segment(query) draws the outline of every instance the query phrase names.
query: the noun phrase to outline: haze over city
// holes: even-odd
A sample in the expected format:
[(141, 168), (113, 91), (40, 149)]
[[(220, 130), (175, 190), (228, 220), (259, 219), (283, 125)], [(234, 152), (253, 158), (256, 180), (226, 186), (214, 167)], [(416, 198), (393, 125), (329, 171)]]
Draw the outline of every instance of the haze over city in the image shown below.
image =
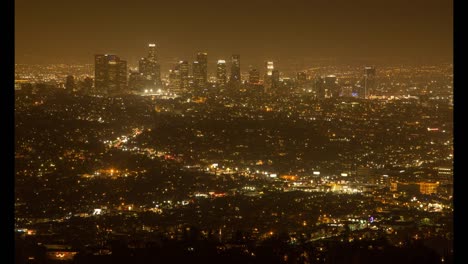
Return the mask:
[(454, 179), (453, 110), (454, 106), (452, 1), (443, 0), (271, 1), (146, 1), (42, 1), (16, 0), (14, 110), (15, 125), (14, 224), (16, 263), (271, 263), (312, 264), (386, 263), (415, 264), (454, 263), (453, 194)]
[(208, 52), (211, 58), (226, 58), (232, 54), (241, 54), (246, 65), (260, 66), (264, 60), (279, 60), (285, 62), (285, 67), (289, 67), (293, 60), (302, 61), (314, 61), (332, 58), (341, 61), (373, 59), (378, 60), (414, 61), (451, 60), (453, 40), (453, 1), (431, 0), (405, 1), (401, 0), (315, 1), (304, 0), (286, 1), (247, 0), (229, 1), (222, 0), (178, 1), (164, 1), (138, 0), (134, 1), (86, 0), (76, 2), (48, 0), (44, 1), (15, 0), (15, 58), (17, 63), (92, 63), (92, 56), (96, 53), (115, 53), (127, 59), (130, 64), (136, 64), (140, 54), (145, 52), (143, 43), (157, 43), (160, 48), (160, 59), (164, 64), (180, 59), (189, 59), (198, 51)]

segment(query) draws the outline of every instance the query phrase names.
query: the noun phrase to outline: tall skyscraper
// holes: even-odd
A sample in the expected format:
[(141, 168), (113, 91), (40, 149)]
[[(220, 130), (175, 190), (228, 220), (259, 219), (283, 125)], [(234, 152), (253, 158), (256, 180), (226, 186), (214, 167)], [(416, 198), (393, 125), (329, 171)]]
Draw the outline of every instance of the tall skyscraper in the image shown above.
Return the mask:
[(129, 89), (135, 91), (142, 92), (146, 86), (147, 82), (147, 81), (144, 76), (140, 72), (136, 71), (130, 71), (128, 85)]
[(325, 78), (324, 83), (326, 91), (327, 96), (330, 97), (338, 97), (339, 95), (340, 90), (339, 87), (336, 82), (337, 82), (337, 79), (336, 75), (327, 75)]
[(147, 81), (148, 86), (154, 86), (154, 85), (158, 86), (161, 84), (160, 71), (160, 65), (157, 59), (156, 46), (156, 44), (149, 44), (148, 47), (149, 49), (148, 56), (140, 59), (139, 64), (139, 71), (144, 77)]
[(367, 98), (371, 95), (375, 94), (376, 82), (376, 71), (375, 67), (365, 67), (364, 72), (364, 77), (363, 84), (361, 90), (359, 94), (359, 97), (363, 98)]
[(148, 50), (149, 48), (148, 55), (148, 59), (151, 61), (157, 62), (156, 44), (152, 43), (150, 44), (148, 44)]
[(203, 85), (202, 66), (200, 62), (196, 61), (194, 61), (192, 65), (192, 69), (193, 83), (195, 88), (202, 88), (203, 86)]
[(273, 61), (267, 61), (266, 64), (266, 75), (271, 76), (274, 69), (274, 65)]
[(207, 70), (207, 64), (208, 60), (207, 57), (207, 53), (203, 52), (198, 52), (197, 55), (197, 60), (200, 66), (200, 77), (198, 81), (198, 85), (201, 87), (204, 87), (207, 83), (207, 75), (208, 77)]
[(274, 66), (273, 61), (267, 61), (265, 64), (266, 69), (264, 78), (264, 82), (265, 90), (268, 90), (272, 88), (272, 76), (274, 68)]
[(180, 88), (181, 84), (179, 83), (181, 82), (180, 73), (178, 65), (177, 65), (175, 69), (169, 71), (169, 87), (172, 89), (176, 89)]
[(240, 68), (240, 55), (234, 54), (231, 59), (231, 71), (230, 82), (233, 83), (240, 83), (241, 79)]
[(105, 54), (105, 55), (99, 54), (95, 56), (95, 89), (97, 93), (104, 94), (112, 94), (119, 93), (125, 91), (127, 84), (127, 62), (114, 55)]
[(138, 67), (139, 73), (141, 73), (144, 77), (144, 78), (148, 80), (152, 80), (153, 75), (151, 74), (150, 69), (149, 61), (146, 57), (142, 57), (139, 61), (139, 69)]
[(325, 97), (325, 93), (324, 80), (319, 76), (314, 79), (314, 81), (313, 86), (315, 94), (316, 94), (318, 99), (324, 99)]
[(376, 73), (376, 71), (375, 67), (371, 66), (366, 66), (365, 69), (365, 75), (371, 77), (375, 77)]
[(260, 73), (258, 69), (254, 68), (251, 68), (249, 72), (249, 84), (259, 84), (260, 80)]
[(216, 75), (217, 79), (217, 83), (219, 87), (223, 87), (225, 86), (227, 81), (226, 64), (225, 60), (218, 60), (217, 63), (217, 70)]
[(271, 80), (272, 84), (271, 82), (271, 87), (274, 89), (278, 88), (280, 85), (280, 75), (279, 70), (275, 69), (273, 70), (272, 71)]
[(180, 76), (180, 88), (185, 89), (187, 89), (189, 86), (189, 65), (187, 61), (179, 61), (178, 68)]
[(352, 97), (353, 89), (354, 88), (350, 85), (346, 85), (341, 88), (341, 96), (346, 97)]
[(300, 86), (307, 82), (307, 76), (306, 72), (298, 72), (297, 75), (297, 82)]
[(70, 75), (69, 74), (66, 78), (65, 87), (66, 91), (71, 93), (75, 90), (76, 86), (74, 76)]
[(80, 89), (79, 89), (82, 94), (86, 94), (86, 95), (90, 93), (92, 89), (93, 85), (93, 79), (89, 77), (86, 77), (83, 81), (79, 82)]

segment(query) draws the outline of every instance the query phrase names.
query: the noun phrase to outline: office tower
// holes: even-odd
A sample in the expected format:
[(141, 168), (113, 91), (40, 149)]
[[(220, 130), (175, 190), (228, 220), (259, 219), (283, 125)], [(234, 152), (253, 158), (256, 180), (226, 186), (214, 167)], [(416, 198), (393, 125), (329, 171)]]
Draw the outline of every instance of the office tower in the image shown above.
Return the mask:
[(274, 89), (278, 88), (280, 84), (280, 77), (279, 70), (275, 69), (273, 71), (272, 69), (271, 80), (271, 87)]
[(189, 86), (189, 65), (187, 61), (179, 61), (178, 68), (180, 75), (180, 88), (185, 89), (187, 89)]
[(327, 97), (338, 97), (340, 92), (339, 87), (336, 82), (337, 82), (337, 80), (336, 75), (327, 75), (325, 78), (324, 83)]
[(86, 77), (86, 78), (78, 83), (78, 89), (80, 92), (81, 93), (86, 95), (90, 93), (92, 89), (93, 85), (93, 79), (89, 77)]
[(172, 89), (176, 89), (180, 88), (181, 85), (180, 82), (181, 81), (179, 67), (177, 66), (176, 65), (175, 69), (169, 71), (169, 87)]
[(375, 94), (376, 82), (376, 71), (375, 67), (365, 67), (364, 72), (364, 78), (359, 97), (363, 98), (367, 98), (371, 95)]
[(65, 88), (67, 92), (72, 93), (75, 89), (76, 88), (74, 76), (70, 75), (66, 77)]
[(150, 44), (148, 44), (149, 51), (148, 52), (148, 59), (151, 61), (157, 61), (156, 44), (152, 43)]
[(162, 85), (161, 84), (160, 65), (157, 58), (156, 48), (156, 44), (149, 44), (148, 47), (149, 47), (149, 51), (148, 56), (149, 66), (150, 66), (148, 70), (151, 72), (152, 78), (156, 86)]
[(159, 63), (157, 59), (156, 46), (156, 44), (149, 44), (148, 47), (149, 49), (148, 56), (140, 59), (139, 64), (139, 71), (144, 77), (147, 81), (147, 86), (151, 87), (155, 85), (158, 86), (161, 84), (160, 71), (160, 67)]
[(147, 81), (144, 76), (140, 72), (136, 71), (131, 71), (129, 77), (129, 79), (128, 86), (130, 90), (142, 92), (144, 89)]
[(325, 78), (325, 83), (327, 87), (331, 87), (336, 84), (336, 81), (337, 79), (335, 75), (327, 75)]
[(341, 96), (346, 97), (352, 97), (353, 90), (353, 86), (352, 86), (348, 84), (348, 85), (343, 86), (341, 90)]
[(217, 63), (217, 70), (216, 74), (217, 80), (217, 84), (219, 87), (223, 87), (225, 86), (227, 81), (226, 64), (225, 60), (218, 60)]
[(236, 55), (232, 55), (231, 60), (231, 71), (230, 82), (233, 83), (240, 83), (241, 79), (240, 68), (240, 55), (234, 54)]
[(376, 71), (375, 67), (371, 66), (370, 67), (368, 66), (366, 67), (365, 68), (365, 75), (370, 77), (372, 77), (370, 76), (375, 77), (376, 73)]
[(146, 57), (142, 57), (139, 61), (139, 65), (138, 69), (141, 74), (143, 75), (146, 80), (152, 80), (152, 75), (150, 71), (149, 61)]
[(267, 61), (266, 64), (266, 75), (271, 76), (274, 69), (274, 65), (273, 61)]
[(266, 69), (264, 79), (264, 85), (266, 90), (268, 90), (272, 88), (272, 75), (274, 68), (274, 66), (273, 61), (267, 61), (265, 64)]
[(294, 83), (293, 79), (292, 79), (288, 77), (283, 77), (281, 81), (279, 81), (279, 85), (283, 88), (280, 90), (287, 91), (293, 89), (295, 87), (295, 83)]
[(314, 79), (313, 88), (315, 89), (313, 89), (318, 99), (322, 99), (325, 98), (325, 92), (324, 81), (321, 77), (317, 77)]
[(199, 88), (203, 87), (203, 81), (202, 70), (202, 66), (199, 61), (194, 61), (192, 65), (192, 69), (193, 83), (195, 88)]
[(437, 168), (437, 179), (442, 183), (453, 183), (453, 167), (449, 166), (442, 166)]
[(94, 88), (95, 86), (94, 93), (99, 93), (103, 94), (103, 93), (107, 92), (108, 74), (107, 74), (109, 55), (95, 55), (95, 83)]
[(298, 72), (297, 75), (297, 82), (299, 86), (300, 86), (304, 85), (307, 81), (307, 76), (305, 72)]
[(249, 72), (249, 83), (252, 84), (259, 84), (260, 80), (260, 73), (258, 69), (254, 68), (251, 68)]
[(101, 94), (114, 94), (119, 93), (125, 91), (127, 84), (127, 65), (126, 61), (120, 59), (118, 56), (114, 55), (104, 54), (106, 55), (99, 54), (95, 56), (95, 92)]
[(198, 52), (200, 53), (197, 53), (197, 60), (200, 66), (200, 76), (198, 82), (198, 83), (200, 87), (204, 87), (207, 83), (207, 63), (208, 59), (207, 58), (207, 53), (202, 52)]

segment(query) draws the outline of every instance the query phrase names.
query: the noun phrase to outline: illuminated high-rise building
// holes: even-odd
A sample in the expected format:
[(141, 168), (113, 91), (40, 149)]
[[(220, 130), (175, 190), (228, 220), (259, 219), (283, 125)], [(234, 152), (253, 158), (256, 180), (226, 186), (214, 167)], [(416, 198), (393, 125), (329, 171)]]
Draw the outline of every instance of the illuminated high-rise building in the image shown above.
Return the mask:
[(251, 68), (249, 72), (249, 83), (252, 84), (259, 84), (260, 80), (260, 73), (258, 69), (254, 68)]
[(89, 77), (85, 77), (85, 79), (79, 82), (78, 85), (80, 93), (85, 94), (89, 94), (91, 92), (93, 85), (93, 79)]
[(156, 44), (152, 43), (151, 43), (149, 44), (148, 45), (148, 50), (149, 48), (148, 54), (148, 58), (150, 61), (157, 62), (157, 55)]
[(438, 180), (443, 183), (453, 183), (453, 167), (447, 166), (443, 167), (439, 167), (437, 168), (437, 172)]
[(343, 86), (341, 89), (341, 96), (346, 97), (352, 97), (353, 95), (353, 88), (352, 86), (348, 84), (348, 85)]
[(280, 83), (280, 75), (279, 70), (275, 69), (273, 71), (272, 69), (271, 80), (271, 87), (275, 89), (279, 87)]
[(67, 91), (68, 92), (73, 92), (76, 88), (76, 86), (74, 76), (70, 75), (66, 77), (65, 88)]
[(327, 75), (325, 78), (325, 82), (326, 86), (330, 86), (328, 87), (335, 85), (333, 84), (337, 84), (336, 83), (337, 78), (336, 75)]
[(359, 97), (363, 98), (367, 98), (371, 95), (375, 94), (376, 82), (376, 71), (375, 67), (365, 67), (364, 72), (363, 84), (361, 85), (361, 89), (359, 93)]
[(226, 65), (226, 61), (224, 60), (218, 60), (217, 63), (217, 68), (216, 77), (217, 85), (220, 87), (224, 87), (226, 84), (227, 80)]
[(183, 89), (187, 89), (189, 86), (189, 65), (187, 61), (179, 61), (177, 69), (179, 70), (180, 78), (180, 88)]
[(153, 75), (151, 74), (150, 65), (148, 58), (144, 57), (142, 57), (139, 61), (139, 68), (138, 66), (139, 72), (144, 78), (145, 79), (149, 81), (152, 81)]
[(369, 77), (375, 77), (376, 73), (376, 71), (375, 67), (371, 66), (370, 67), (368, 66), (366, 67), (365, 68), (365, 75)]
[(127, 62), (114, 55), (105, 54), (105, 55), (99, 54), (95, 56), (95, 92), (101, 94), (114, 94), (119, 93), (125, 91), (127, 84)]
[(281, 87), (282, 92), (286, 92), (291, 90), (291, 89), (295, 88), (295, 83), (292, 78), (288, 77), (282, 77), (278, 85)]
[(176, 89), (180, 88), (180, 74), (179, 67), (177, 67), (174, 69), (169, 71), (169, 87), (172, 89)]
[(160, 65), (157, 58), (156, 45), (157, 44), (149, 44), (148, 47), (149, 49), (148, 56), (140, 59), (139, 64), (139, 71), (147, 81), (147, 85), (149, 86), (153, 86), (154, 85), (158, 86), (161, 84), (160, 71)]
[(438, 193), (437, 192), (437, 190), (439, 186), (439, 182), (420, 182), (419, 185), (420, 189), (419, 190), (421, 194), (429, 195)]
[(315, 78), (313, 82), (313, 89), (318, 99), (324, 99), (325, 97), (325, 89), (324, 80), (319, 76)]
[(231, 71), (230, 82), (233, 83), (240, 83), (241, 79), (240, 68), (240, 55), (236, 54), (233, 54), (231, 58)]
[(193, 83), (195, 88), (202, 88), (203, 86), (202, 65), (200, 62), (196, 61), (194, 61), (192, 65), (192, 69)]
[(324, 83), (326, 95), (328, 97), (338, 97), (340, 92), (340, 91), (339, 87), (337, 83), (337, 79), (336, 75), (327, 75), (325, 78)]
[(271, 76), (274, 69), (274, 65), (273, 61), (267, 61), (266, 64), (266, 75)]
[(129, 89), (133, 91), (137, 91), (142, 92), (144, 89), (147, 81), (141, 73), (137, 71), (130, 71), (128, 85)]
[(200, 66), (200, 73), (199, 80), (197, 81), (199, 86), (202, 87), (204, 87), (207, 83), (207, 75), (208, 77), (207, 70), (207, 65), (208, 61), (207, 57), (207, 53), (203, 52), (199, 52), (198, 54), (197, 52), (197, 60)]
[(272, 88), (272, 76), (274, 68), (274, 66), (273, 61), (267, 61), (265, 64), (266, 69), (264, 79), (264, 85), (266, 90), (268, 90)]
[(297, 75), (297, 82), (299, 86), (300, 84), (300, 86), (306, 83), (307, 81), (307, 76), (306, 72), (298, 72)]

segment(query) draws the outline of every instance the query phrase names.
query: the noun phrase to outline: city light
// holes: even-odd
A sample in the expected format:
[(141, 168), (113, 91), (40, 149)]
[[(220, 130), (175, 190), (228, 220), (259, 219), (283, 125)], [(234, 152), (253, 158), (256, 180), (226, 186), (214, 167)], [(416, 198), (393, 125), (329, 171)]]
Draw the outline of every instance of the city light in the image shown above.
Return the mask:
[(409, 1), (388, 5), (375, 1), (340, 3), (333, 1), (306, 1), (281, 4), (259, 4), (241, 0), (225, 5), (196, 1), (189, 2), (159, 1), (105, 3), (83, 0), (80, 6), (65, 0), (60, 4), (43, 1), (39, 5), (17, 1), (15, 39), (14, 118), (14, 237), (17, 263), (90, 263), (107, 262), (218, 263), (371, 263), (390, 262), (453, 263), (454, 163), (454, 76), (451, 20), (453, 7), (449, 0), (422, 4)]

